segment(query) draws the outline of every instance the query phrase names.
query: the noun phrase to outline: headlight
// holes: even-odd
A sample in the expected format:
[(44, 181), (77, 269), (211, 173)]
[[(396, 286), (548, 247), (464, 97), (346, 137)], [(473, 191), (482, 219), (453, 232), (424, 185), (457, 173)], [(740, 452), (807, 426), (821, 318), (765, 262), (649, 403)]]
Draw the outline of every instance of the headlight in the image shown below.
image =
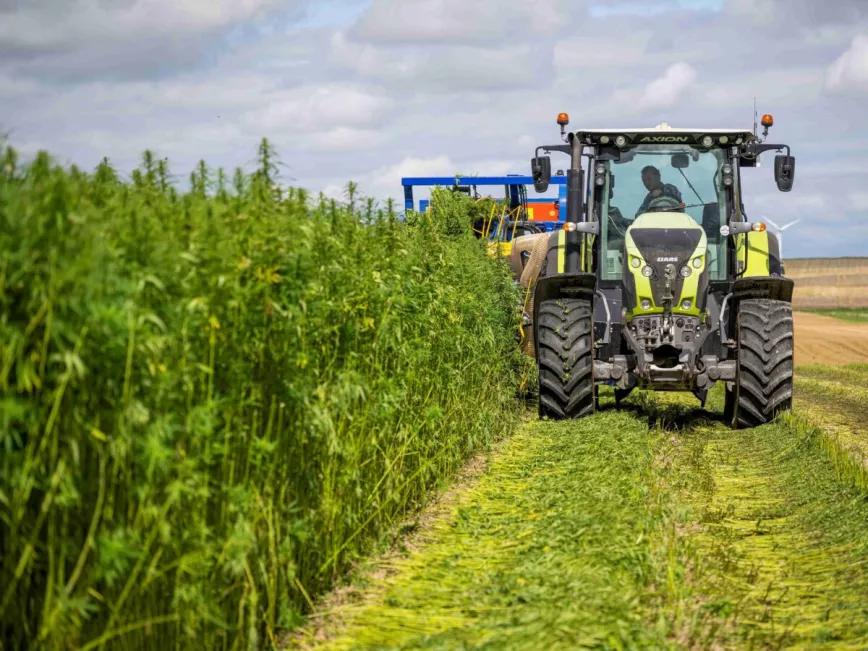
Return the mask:
[(700, 269), (703, 265), (703, 260), (701, 256), (697, 257), (696, 257), (692, 260), (692, 264), (695, 269)]
[(621, 135), (617, 135), (619, 136), (616, 136), (615, 141), (616, 146), (620, 147), (624, 147), (626, 144), (626, 140), (625, 136)]
[(631, 257), (630, 263), (633, 268), (639, 268), (641, 265), (641, 261), (638, 257), (632, 256)]
[(707, 135), (702, 138), (701, 143), (703, 147), (709, 148), (713, 145), (713, 140), (711, 136)]
[(640, 305), (643, 310), (649, 310), (651, 307), (651, 303), (649, 299), (641, 299)]
[(595, 170), (598, 175), (601, 175), (605, 173), (605, 168), (604, 164), (600, 163), (596, 163)]
[(680, 275), (685, 278), (686, 278), (691, 275), (691, 270), (689, 266), (685, 265), (680, 269)]
[(686, 310), (690, 309), (692, 305), (692, 301), (690, 299), (686, 299), (682, 301), (681, 305), (682, 309)]
[(653, 274), (653, 268), (649, 265), (645, 265), (642, 270), (642, 275), (647, 278), (650, 278)]

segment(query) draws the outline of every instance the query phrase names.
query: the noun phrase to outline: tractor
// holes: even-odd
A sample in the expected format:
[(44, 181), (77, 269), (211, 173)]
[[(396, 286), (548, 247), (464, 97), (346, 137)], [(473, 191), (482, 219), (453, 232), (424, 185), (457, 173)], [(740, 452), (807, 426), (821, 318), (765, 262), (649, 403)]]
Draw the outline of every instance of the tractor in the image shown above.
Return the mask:
[(603, 129), (567, 131), (568, 115), (558, 115), (562, 144), (538, 146), (530, 164), (535, 191), (545, 193), (551, 181), (551, 152), (569, 155), (565, 222), (562, 229), (545, 235), (535, 286), (531, 287), (532, 314), (528, 314), (539, 372), (539, 415), (547, 419), (583, 418), (597, 409), (598, 384), (612, 386), (618, 403), (634, 389), (692, 392), (704, 406), (709, 389), (717, 382), (725, 383), (725, 420), (734, 428), (760, 426), (791, 406), (793, 378), (792, 280), (785, 277), (778, 241), (762, 222), (747, 219), (742, 200), (741, 170), (756, 166), (762, 153), (775, 150), (774, 175), (778, 190), (791, 191), (796, 163), (787, 145), (765, 143), (774, 117), (764, 114), (762, 137), (755, 130), (723, 129), (676, 129), (665, 123), (649, 129)]

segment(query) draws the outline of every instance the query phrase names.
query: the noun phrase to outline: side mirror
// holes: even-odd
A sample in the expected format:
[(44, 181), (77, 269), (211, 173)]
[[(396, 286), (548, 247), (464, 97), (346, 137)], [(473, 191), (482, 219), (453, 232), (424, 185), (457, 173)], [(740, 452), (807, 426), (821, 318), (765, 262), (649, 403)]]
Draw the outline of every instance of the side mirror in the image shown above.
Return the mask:
[(780, 191), (787, 192), (792, 189), (794, 179), (795, 163), (795, 157), (786, 155), (775, 155), (774, 173), (777, 186)]
[(531, 172), (534, 183), (534, 188), (537, 193), (545, 192), (548, 188), (551, 176), (551, 161), (549, 156), (538, 156), (531, 159)]
[(676, 153), (671, 156), (671, 167), (678, 169), (685, 169), (689, 167), (689, 158), (687, 153), (682, 152), (680, 153)]

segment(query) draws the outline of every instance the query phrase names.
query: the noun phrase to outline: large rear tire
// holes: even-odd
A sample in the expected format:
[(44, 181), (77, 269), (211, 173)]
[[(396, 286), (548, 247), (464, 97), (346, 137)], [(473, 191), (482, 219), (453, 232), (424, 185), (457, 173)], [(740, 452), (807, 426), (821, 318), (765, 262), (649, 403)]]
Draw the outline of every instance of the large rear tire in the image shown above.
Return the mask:
[(735, 382), (731, 426), (736, 427), (754, 427), (770, 422), (780, 412), (791, 408), (793, 391), (793, 329), (792, 308), (789, 302), (766, 299), (748, 299), (740, 302), (737, 320), (738, 341), (737, 362), (737, 377)]
[(557, 419), (577, 418), (592, 414), (595, 408), (593, 369), (593, 319), (591, 300), (562, 298), (543, 301), (540, 305), (537, 314), (537, 328), (539, 379), (539, 415), (544, 418)]

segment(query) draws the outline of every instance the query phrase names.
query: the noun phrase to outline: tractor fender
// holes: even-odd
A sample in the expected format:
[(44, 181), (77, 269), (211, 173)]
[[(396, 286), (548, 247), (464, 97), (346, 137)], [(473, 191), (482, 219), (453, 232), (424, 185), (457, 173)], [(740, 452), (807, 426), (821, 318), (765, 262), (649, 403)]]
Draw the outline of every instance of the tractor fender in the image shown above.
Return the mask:
[(770, 275), (778, 276), (783, 274), (783, 267), (778, 239), (775, 234), (767, 231), (751, 232), (738, 236), (736, 247), (737, 262), (740, 276), (744, 278), (761, 277)]
[(732, 297), (735, 302), (747, 299), (769, 299), (792, 303), (794, 280), (781, 276), (757, 276), (737, 279), (732, 286)]

